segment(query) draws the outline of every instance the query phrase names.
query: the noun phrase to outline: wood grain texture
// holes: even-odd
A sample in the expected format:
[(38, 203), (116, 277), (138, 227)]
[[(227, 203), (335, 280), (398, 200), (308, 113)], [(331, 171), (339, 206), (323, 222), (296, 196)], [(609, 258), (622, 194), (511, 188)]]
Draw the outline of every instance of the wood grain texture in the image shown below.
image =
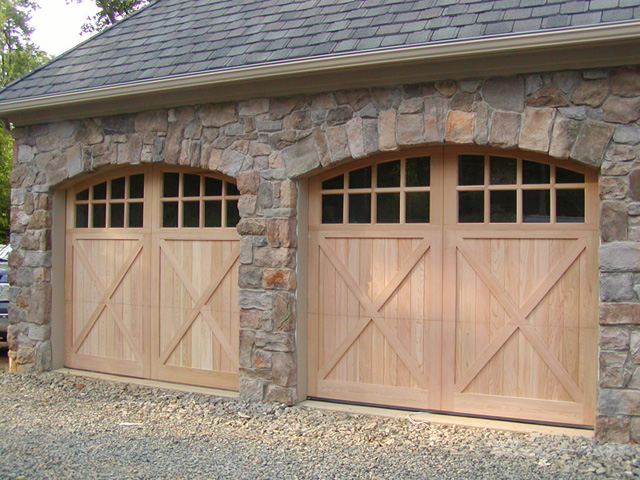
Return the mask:
[[(365, 396), (376, 386), (408, 388), (412, 385), (427, 392), (429, 388), (428, 360), (424, 358), (429, 349), (426, 345), (430, 323), (427, 319), (430, 304), (424, 294), (432, 246), (427, 234), (414, 239), (391, 239), (385, 234), (368, 232), (360, 238), (342, 238), (337, 232), (326, 235), (319, 235), (309, 243), (317, 250), (313, 256), (319, 263), (310, 270), (317, 276), (310, 278), (310, 305), (319, 305), (319, 313), (311, 312), (310, 317), (320, 319), (312, 324), (309, 334), (322, 339), (322, 344), (313, 342), (322, 353), (312, 377), (315, 384), (310, 390), (322, 396), (324, 381), (349, 382)], [(414, 301), (411, 296), (414, 291), (418, 297)], [(402, 303), (398, 298), (407, 298)]]
[[(488, 160), (485, 164), (485, 187), (458, 187), (457, 154), (493, 154), (485, 148), (443, 147), (426, 151), (432, 160), (430, 225), (323, 225), (320, 220), (321, 181), (336, 174), (328, 171), (310, 182), (309, 346), (319, 354), (309, 361), (309, 392), (313, 396), (351, 401), (533, 420), (589, 425), (594, 423), (597, 293), (597, 184), (595, 173), (583, 166), (562, 164), (585, 174), (585, 183), (570, 188), (583, 188), (586, 193), (585, 223), (555, 223), (523, 224), (522, 197), (517, 198), (517, 221), (512, 224), (458, 224), (458, 189), (485, 191), (485, 216), (489, 216), (489, 190), (533, 188), (519, 174), (513, 187), (489, 185)], [(521, 169), (523, 159), (550, 164), (553, 171), (556, 162), (546, 157), (513, 152)], [(366, 165), (365, 160), (334, 171), (341, 174)], [(555, 188), (553, 174), (548, 189)], [(494, 152), (502, 156), (510, 152)]]
[(237, 389), (238, 383), (238, 235), (234, 228), (161, 229), (160, 199), (163, 167), (136, 167), (131, 173), (145, 173), (144, 228), (129, 229), (123, 228), (84, 229), (75, 227), (75, 194), (89, 186), (124, 175), (111, 173), (71, 188), (67, 196), (67, 262), (65, 275), (66, 323), (66, 365), (76, 368), (230, 389)]

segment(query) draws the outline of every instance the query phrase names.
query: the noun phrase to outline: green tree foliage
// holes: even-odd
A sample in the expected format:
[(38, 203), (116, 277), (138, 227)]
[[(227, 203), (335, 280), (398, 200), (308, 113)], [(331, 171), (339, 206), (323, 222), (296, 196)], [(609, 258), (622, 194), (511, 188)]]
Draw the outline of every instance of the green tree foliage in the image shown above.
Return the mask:
[[(92, 0), (99, 10), (97, 14), (89, 18), (87, 23), (82, 26), (82, 31), (90, 34), (101, 31), (129, 15), (152, 1), (153, 0)], [(90, 0), (67, 0), (79, 3)]]
[(0, 52), (1, 58), (0, 85), (4, 86), (11, 81), (35, 68), (50, 58), (41, 50), (30, 42), (30, 36), (33, 30), (28, 24), (31, 12), (38, 7), (33, 0), (0, 0)]
[(12, 162), (13, 140), (11, 136), (3, 130), (0, 130), (0, 243), (4, 244), (8, 243), (10, 220), (10, 185), (9, 178), (12, 166)]
[[(30, 42), (30, 36), (33, 30), (29, 25), (30, 15), (38, 5), (32, 0), (0, 0), (0, 87), (4, 85), (34, 69), (49, 59), (48, 55)], [(10, 191), (9, 178), (12, 165), (13, 139), (4, 129), (0, 129), (0, 243), (7, 243), (9, 234)]]

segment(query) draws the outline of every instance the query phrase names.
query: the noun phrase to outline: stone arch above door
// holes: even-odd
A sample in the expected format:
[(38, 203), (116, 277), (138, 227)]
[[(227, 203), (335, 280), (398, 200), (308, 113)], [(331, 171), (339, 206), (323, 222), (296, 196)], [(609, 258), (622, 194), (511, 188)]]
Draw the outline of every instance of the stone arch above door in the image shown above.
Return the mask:
[(291, 114), (293, 126), (307, 114), (313, 119), (319, 119), (315, 125), (297, 133), (295, 143), (282, 149), (285, 171), (291, 177), (303, 176), (314, 170), (350, 160), (419, 145), (446, 144), (462, 144), (519, 149), (546, 154), (559, 159), (571, 159), (596, 167), (601, 166), (611, 145), (613, 157), (621, 152), (610, 144), (617, 124), (632, 122), (638, 118), (638, 100), (618, 97), (624, 89), (620, 75), (612, 75), (611, 82), (606, 74), (594, 79), (582, 78), (577, 72), (554, 73), (455, 81), (449, 80), (422, 85), (342, 91), (310, 97), (306, 105)]

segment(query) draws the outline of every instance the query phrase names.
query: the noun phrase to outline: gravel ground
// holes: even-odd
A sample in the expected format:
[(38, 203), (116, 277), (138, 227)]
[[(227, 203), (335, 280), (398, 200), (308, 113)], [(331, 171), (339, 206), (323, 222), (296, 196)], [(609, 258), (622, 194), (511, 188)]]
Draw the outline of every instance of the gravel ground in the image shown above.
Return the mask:
[(640, 476), (640, 445), (598, 445), (589, 439), (514, 433), (438, 425), (414, 425), (408, 421), (273, 405), (250, 405), (231, 399), (116, 383), (56, 373), (19, 377), (5, 373), (0, 376), (0, 402), (2, 437), (0, 441), (0, 480), (57, 479), (379, 479), (549, 479), (630, 478)]

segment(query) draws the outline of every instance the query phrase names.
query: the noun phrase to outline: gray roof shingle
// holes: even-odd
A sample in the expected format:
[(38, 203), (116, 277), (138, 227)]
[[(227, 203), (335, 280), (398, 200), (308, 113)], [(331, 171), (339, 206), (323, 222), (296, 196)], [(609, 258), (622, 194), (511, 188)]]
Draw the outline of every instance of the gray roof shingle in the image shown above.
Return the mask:
[(20, 80), (9, 85), (0, 92), (0, 101), (71, 92), (79, 90), (172, 76), (326, 55), (347, 53), (493, 35), (514, 34), (556, 28), (583, 26), (636, 19), (640, 11), (640, 0), (586, 0), (570, 1), (548, 0), (159, 0), (105, 31), (88, 40)]

